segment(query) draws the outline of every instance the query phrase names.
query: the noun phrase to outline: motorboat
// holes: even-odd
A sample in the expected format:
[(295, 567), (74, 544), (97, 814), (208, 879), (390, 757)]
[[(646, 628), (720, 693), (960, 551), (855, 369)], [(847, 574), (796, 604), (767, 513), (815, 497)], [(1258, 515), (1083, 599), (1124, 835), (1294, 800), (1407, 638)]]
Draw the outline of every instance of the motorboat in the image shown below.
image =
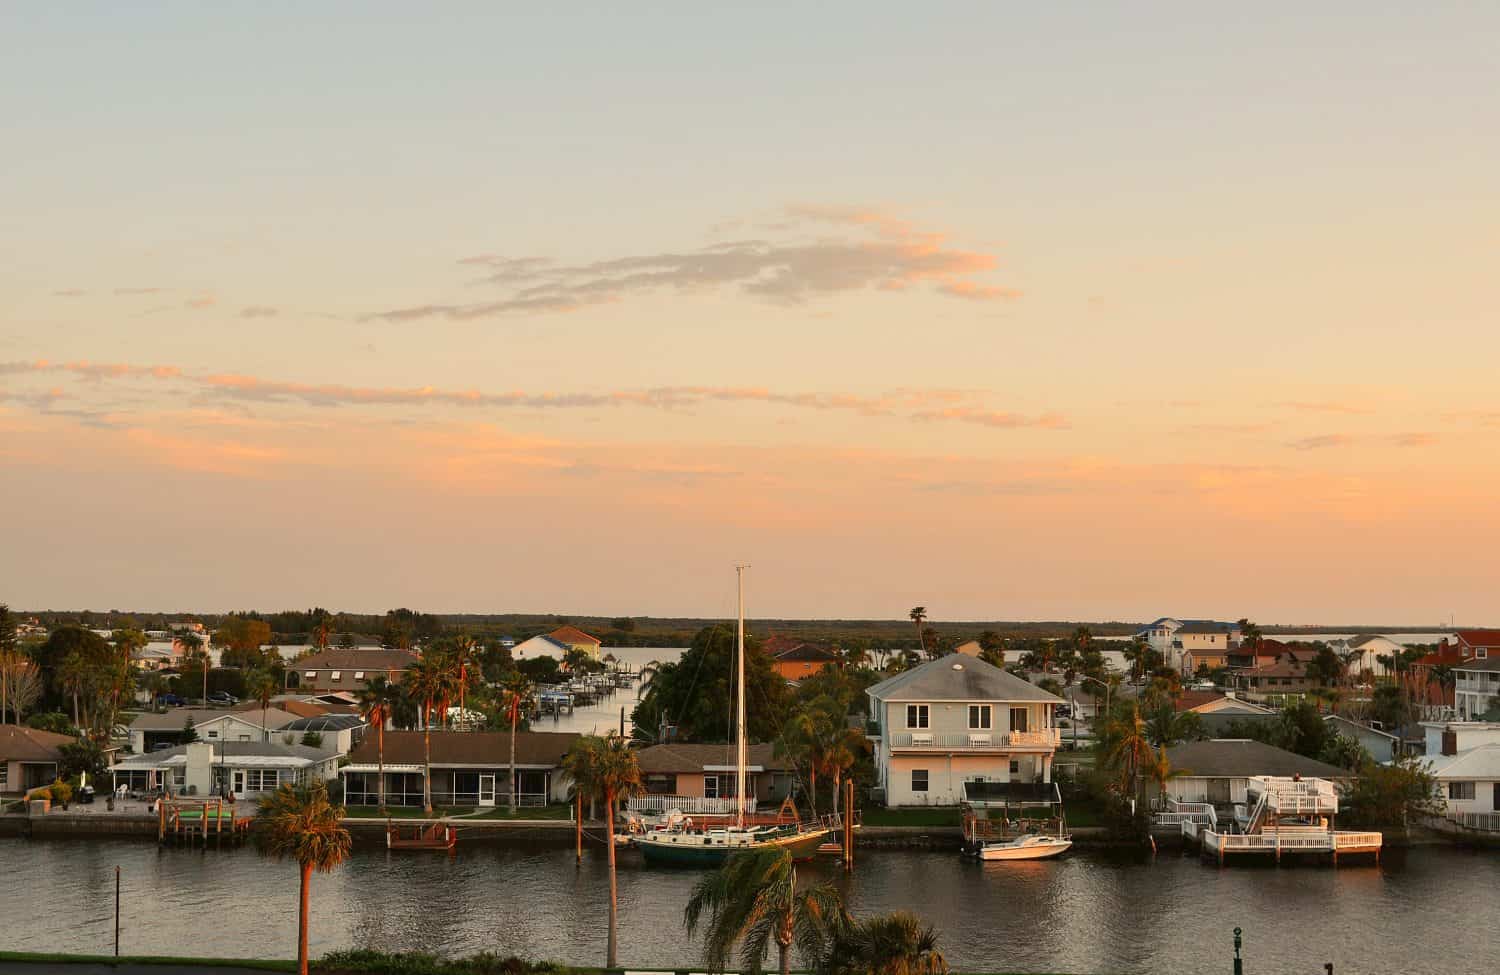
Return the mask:
[(986, 841), (974, 847), (970, 854), (983, 861), (1020, 860), (1030, 860), (1051, 858), (1060, 855), (1072, 846), (1071, 837), (1066, 835), (1054, 836), (1038, 834), (1026, 834), (1006, 840), (999, 839)]

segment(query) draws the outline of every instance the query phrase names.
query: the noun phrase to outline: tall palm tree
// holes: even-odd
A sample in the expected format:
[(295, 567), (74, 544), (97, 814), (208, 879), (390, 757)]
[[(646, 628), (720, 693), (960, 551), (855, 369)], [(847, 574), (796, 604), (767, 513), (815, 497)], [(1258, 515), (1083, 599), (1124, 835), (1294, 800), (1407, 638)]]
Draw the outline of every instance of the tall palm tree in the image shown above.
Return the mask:
[(308, 926), (311, 878), (314, 871), (331, 872), (348, 857), (352, 844), (350, 834), (342, 825), (344, 808), (330, 804), (325, 784), (320, 783), (310, 786), (282, 785), (278, 790), (261, 799), (254, 825), (256, 842), (263, 855), (280, 860), (294, 859), (300, 868), (300, 884), (298, 942), (298, 963), (300, 975), (308, 974)]
[(944, 975), (948, 970), (946, 959), (938, 947), (936, 931), (909, 912), (896, 912), (858, 922), (834, 943), (821, 970), (825, 975)]
[(642, 794), (644, 790), (637, 754), (630, 748), (629, 740), (613, 733), (585, 752), (595, 765), (584, 773), (583, 781), (590, 782), (604, 801), (607, 830), (609, 886), (610, 890), (608, 928), (607, 967), (617, 967), (618, 894), (616, 868), (615, 819), (616, 805), (619, 800)]
[(1106, 732), (1110, 740), (1107, 753), (1108, 760), (1120, 770), (1122, 791), (1135, 791), (1138, 787), (1139, 775), (1150, 759), (1152, 753), (1151, 744), (1146, 732), (1146, 723), (1136, 702), (1132, 701), (1109, 721)]
[(1151, 744), (1162, 747), (1200, 738), (1202, 731), (1202, 718), (1194, 711), (1176, 711), (1171, 703), (1162, 700), (1151, 713), (1146, 722), (1146, 736)]
[(466, 691), (473, 683), (478, 674), (476, 667), (477, 644), (471, 636), (464, 634), (454, 640), (452, 654), (452, 661), (455, 668), (460, 712), (464, 711), (466, 703)]
[(422, 726), (424, 734), (424, 775), (423, 796), (425, 813), (432, 815), (430, 748), (431, 716), (434, 709), (440, 706), (445, 710), (454, 689), (456, 672), (447, 660), (439, 656), (425, 655), (406, 669), (405, 685), (407, 690), (421, 705)]
[(742, 968), (758, 974), (773, 940), (778, 948), (779, 972), (788, 975), (793, 944), (814, 965), (822, 959), (824, 946), (844, 932), (849, 923), (838, 891), (831, 883), (799, 891), (796, 868), (789, 851), (763, 848), (735, 854), (722, 867), (701, 879), (694, 887), (684, 912), (684, 921), (690, 937), (705, 919), (704, 960), (709, 972), (724, 972), (737, 944)]
[(925, 651), (924, 635), (924, 624), (927, 618), (927, 612), (925, 606), (917, 606), (910, 610), (908, 615), (910, 620), (912, 620), (916, 627), (918, 638), (918, 651)]
[(376, 729), (378, 766), (378, 805), (381, 812), (386, 812), (386, 786), (384, 766), (384, 733), (386, 726), (391, 720), (400, 695), (400, 687), (390, 684), (385, 675), (378, 675), (367, 681), (366, 687), (358, 693), (358, 706), (362, 717)]
[(267, 670), (255, 669), (248, 673), (245, 680), (246, 691), (247, 695), (256, 700), (260, 706), (262, 718), (262, 742), (268, 741), (267, 714), (271, 698), (276, 692), (278, 688), (277, 681)]
[(571, 777), (578, 809), (575, 815), (576, 845), (581, 862), (582, 836), (582, 799), (588, 799), (592, 808), (594, 798), (600, 791), (598, 773), (601, 763), (597, 753), (603, 746), (603, 739), (593, 735), (583, 735), (576, 739), (563, 759), (561, 768)]
[(89, 687), (92, 673), (92, 669), (88, 661), (81, 653), (75, 652), (64, 658), (59, 669), (58, 679), (64, 692), (72, 696), (74, 727), (82, 728), (79, 702), (80, 694)]
[(532, 692), (531, 683), (522, 673), (516, 672), (508, 676), (503, 688), (505, 707), (510, 721), (509, 805), (509, 811), (513, 817), (516, 813), (517, 807), (516, 786), (516, 737), (521, 713)]
[(1168, 782), (1172, 779), (1188, 774), (1189, 770), (1185, 769), (1175, 768), (1170, 763), (1165, 746), (1161, 746), (1154, 752), (1148, 752), (1149, 757), (1143, 769), (1145, 780), (1156, 785), (1160, 794), (1165, 795)]
[(809, 785), (808, 796), (811, 814), (817, 818), (816, 799), (818, 773), (826, 766), (826, 756), (828, 744), (833, 737), (835, 729), (825, 709), (820, 707), (815, 702), (790, 716), (781, 737), (776, 744), (777, 751), (790, 757), (794, 765), (805, 766), (809, 773)]

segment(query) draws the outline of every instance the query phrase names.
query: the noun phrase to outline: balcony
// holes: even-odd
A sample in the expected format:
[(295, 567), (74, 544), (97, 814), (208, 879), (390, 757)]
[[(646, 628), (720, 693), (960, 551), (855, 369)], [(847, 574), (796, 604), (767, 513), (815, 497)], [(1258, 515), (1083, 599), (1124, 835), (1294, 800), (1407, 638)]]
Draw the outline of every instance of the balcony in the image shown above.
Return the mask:
[(1054, 749), (1060, 744), (1060, 730), (1054, 728), (1023, 732), (998, 733), (977, 731), (963, 734), (938, 734), (918, 731), (894, 733), (890, 735), (892, 750), (949, 751), (1002, 751), (1018, 749)]

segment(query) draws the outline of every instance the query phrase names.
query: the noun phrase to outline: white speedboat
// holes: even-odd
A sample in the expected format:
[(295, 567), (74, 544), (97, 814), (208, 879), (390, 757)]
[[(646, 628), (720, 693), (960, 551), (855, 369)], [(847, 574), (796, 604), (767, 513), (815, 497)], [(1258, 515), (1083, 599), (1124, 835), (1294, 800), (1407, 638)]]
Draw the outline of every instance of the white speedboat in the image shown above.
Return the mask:
[(1052, 836), (1037, 834), (1027, 834), (1007, 840), (991, 840), (978, 845), (973, 854), (984, 861), (1044, 859), (1057, 856), (1071, 847), (1072, 843), (1070, 836)]

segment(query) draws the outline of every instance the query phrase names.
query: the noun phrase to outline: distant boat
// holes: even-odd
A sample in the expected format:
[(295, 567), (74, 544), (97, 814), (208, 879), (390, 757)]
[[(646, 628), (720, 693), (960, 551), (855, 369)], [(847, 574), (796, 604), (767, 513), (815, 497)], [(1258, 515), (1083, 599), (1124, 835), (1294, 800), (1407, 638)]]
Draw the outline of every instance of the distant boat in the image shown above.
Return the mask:
[(820, 824), (805, 826), (799, 823), (746, 827), (745, 807), (748, 739), (746, 730), (743, 571), (746, 566), (737, 566), (738, 598), (736, 655), (737, 666), (736, 783), (735, 824), (730, 827), (699, 832), (675, 829), (653, 831), (633, 838), (647, 863), (700, 866), (717, 866), (736, 853), (757, 849), (776, 848), (787, 850), (794, 859), (810, 859), (834, 831), (832, 827)]

